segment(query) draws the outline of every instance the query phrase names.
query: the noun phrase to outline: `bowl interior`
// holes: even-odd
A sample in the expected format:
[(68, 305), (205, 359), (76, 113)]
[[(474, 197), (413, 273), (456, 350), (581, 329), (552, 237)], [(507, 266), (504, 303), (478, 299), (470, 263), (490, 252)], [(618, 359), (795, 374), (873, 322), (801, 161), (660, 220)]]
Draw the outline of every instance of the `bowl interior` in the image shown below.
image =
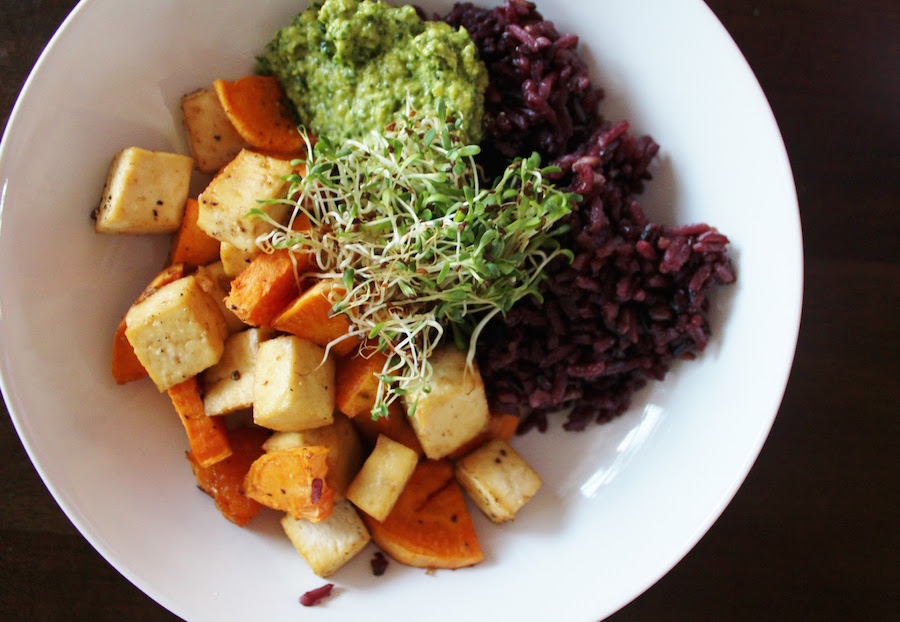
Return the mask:
[[(544, 488), (513, 524), (497, 528), (472, 510), (487, 559), (477, 568), (431, 575), (393, 563), (385, 577), (372, 577), (367, 550), (333, 578), (339, 592), (316, 614), (326, 620), (373, 613), (396, 618), (460, 619), (476, 601), (483, 617), (599, 619), (623, 606), (663, 575), (693, 546), (728, 503), (758, 454), (778, 409), (792, 360), (799, 322), (802, 276), (799, 217), (789, 163), (771, 111), (749, 68), (720, 24), (700, 0), (631, 2), (558, 0), (538, 4), (561, 32), (576, 32), (607, 95), (603, 109), (607, 118), (630, 118), (636, 131), (653, 135), (663, 148), (643, 204), (650, 217), (667, 223), (709, 222), (731, 238), (739, 283), (718, 293), (712, 315), (714, 338), (699, 361), (678, 365), (665, 381), (646, 388), (626, 415), (580, 434), (564, 433), (556, 421), (547, 434), (531, 433), (513, 441), (544, 478)], [(86, 0), (72, 14), (39, 61), (13, 113), (0, 152), (0, 362), (4, 396), (23, 443), (52, 494), (86, 538), (127, 578), (175, 614), (190, 620), (284, 619), (298, 614), (297, 596), (321, 584), (285, 539), (273, 514), (241, 529), (225, 521), (195, 485), (184, 452), (187, 442), (167, 399), (146, 382), (117, 387), (108, 373), (111, 335), (123, 311), (166, 260), (167, 239), (96, 236), (90, 219), (113, 154), (124, 146), (187, 152), (179, 108), (179, 97), (220, 77), (235, 78), (252, 71), (253, 56), (299, 8), (296, 2)], [(428, 12), (448, 7), (449, 2), (420, 2)]]

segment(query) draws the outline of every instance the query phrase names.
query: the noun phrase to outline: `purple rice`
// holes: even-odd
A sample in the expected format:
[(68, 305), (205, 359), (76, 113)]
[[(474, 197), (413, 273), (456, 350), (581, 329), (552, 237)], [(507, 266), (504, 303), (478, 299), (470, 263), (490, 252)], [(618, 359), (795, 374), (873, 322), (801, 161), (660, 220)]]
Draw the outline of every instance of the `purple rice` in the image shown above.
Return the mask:
[(490, 80), (485, 96), (484, 130), (486, 135), (481, 147), (486, 151), (486, 161), (493, 159), (504, 164), (515, 157), (538, 151), (545, 159), (562, 156), (587, 138), (598, 120), (597, 106), (603, 93), (592, 86), (587, 66), (575, 50), (579, 39), (573, 35), (560, 35), (552, 23), (543, 19), (533, 4), (519, 0), (511, 0), (491, 10), (481, 9), (469, 3), (457, 3), (443, 19), (454, 27), (464, 26), (478, 48), (488, 70)]
[(491, 322), (479, 340), (478, 359), (493, 406), (520, 415), (520, 433), (534, 427), (545, 431), (551, 413), (566, 412), (565, 430), (583, 430), (592, 421), (603, 423), (627, 410), (634, 393), (651, 380), (661, 380), (676, 360), (693, 358), (704, 350), (709, 340), (709, 290), (715, 285), (735, 282), (735, 270), (727, 254), (728, 238), (704, 223), (670, 228), (649, 221), (637, 199), (650, 177), (649, 167), (660, 147), (648, 136), (634, 137), (627, 121), (609, 122), (597, 112), (603, 91), (592, 84), (577, 50), (577, 36), (558, 33), (552, 23), (544, 20), (530, 1), (509, 0), (494, 9), (481, 9), (467, 3), (455, 5), (444, 21), (467, 28), (489, 70), (490, 84), (486, 97), (484, 155), (501, 163), (534, 150), (563, 169), (556, 182), (584, 198), (563, 224), (569, 228), (562, 242), (575, 252), (574, 262), (560, 260), (551, 265), (541, 289), (542, 301), (531, 298), (520, 301), (505, 317)]

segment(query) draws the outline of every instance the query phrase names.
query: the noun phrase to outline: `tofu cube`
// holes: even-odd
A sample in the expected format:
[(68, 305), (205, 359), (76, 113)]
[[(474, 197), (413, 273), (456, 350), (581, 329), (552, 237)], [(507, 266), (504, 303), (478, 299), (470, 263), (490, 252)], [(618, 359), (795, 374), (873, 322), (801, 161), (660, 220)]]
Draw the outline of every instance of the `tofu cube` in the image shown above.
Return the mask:
[(247, 268), (255, 256), (259, 254), (259, 249), (255, 248), (248, 251), (245, 251), (231, 244), (224, 242), (220, 244), (220, 261), (226, 275), (232, 278), (237, 276)]
[(407, 409), (411, 413), (410, 421), (427, 457), (431, 459), (439, 459), (448, 455), (480, 433), (489, 423), (489, 409), (482, 379), (476, 365), (468, 369), (465, 354), (451, 344), (438, 347), (428, 359), (432, 369), (432, 375), (428, 383), (411, 389), (404, 399)]
[(347, 490), (347, 498), (357, 507), (379, 521), (384, 521), (393, 508), (397, 500), (413, 473), (418, 462), (418, 454), (411, 449), (383, 435), (379, 435), (373, 450), (352, 482)]
[(455, 470), (456, 479), (465, 490), (476, 505), (494, 523), (503, 523), (514, 519), (516, 512), (534, 496), (541, 486), (542, 480), (536, 471), (505, 441), (497, 439), (489, 442), (466, 456), (456, 463)]
[(195, 277), (191, 275), (176, 280), (162, 287), (142, 301), (132, 306), (125, 316), (126, 328), (125, 334), (137, 357), (159, 390), (163, 391), (196, 375), (218, 362), (223, 351), (227, 330), (224, 319), (215, 302), (201, 287)]
[(370, 534), (353, 506), (347, 500), (336, 503), (330, 517), (316, 523), (303, 519), (295, 519), (288, 514), (281, 519), (281, 524), (287, 536), (299, 554), (303, 557), (315, 574), (321, 577), (328, 577), (337, 571), (366, 547), (370, 540)]
[(246, 329), (247, 325), (241, 321), (225, 303), (225, 298), (230, 290), (232, 278), (227, 275), (221, 262), (217, 262), (202, 266), (198, 266), (195, 275), (202, 288), (215, 300), (220, 309), (226, 322), (229, 335)]
[(280, 221), (286, 218), (289, 206), (278, 203), (260, 204), (260, 200), (280, 198), (286, 193), (287, 183), (285, 178), (293, 172), (293, 167), (289, 161), (271, 157), (247, 150), (241, 150), (213, 179), (199, 197), (200, 204), (198, 226), (209, 235), (246, 253), (253, 253), (256, 248), (256, 238), (272, 229), (272, 225), (264, 220), (250, 218), (245, 215), (252, 209), (259, 208), (275, 220)]
[(188, 135), (190, 148), (198, 169), (205, 173), (216, 173), (236, 156), (247, 145), (228, 118), (214, 88), (196, 90), (182, 97), (181, 104), (185, 125)]
[(326, 359), (324, 349), (298, 337), (288, 335), (274, 338), (261, 343), (258, 350), (254, 394), (253, 417), (256, 424), (277, 431), (299, 431), (328, 425), (333, 422), (334, 402), (334, 362), (330, 358)]
[(340, 412), (335, 412), (333, 424), (325, 426), (297, 432), (275, 432), (263, 445), (264, 450), (268, 452), (304, 446), (320, 446), (328, 448), (326, 482), (335, 492), (335, 500), (344, 499), (349, 484), (360, 468), (363, 462), (364, 452), (362, 443), (356, 429), (349, 419)]
[(158, 234), (175, 232), (180, 226), (188, 196), (193, 164), (192, 157), (179, 154), (145, 150), (136, 147), (122, 149), (113, 159), (99, 205), (95, 213), (95, 230), (100, 233), (127, 234)]
[(258, 345), (272, 335), (267, 329), (251, 328), (234, 334), (226, 339), (222, 355), (218, 362), (203, 373), (205, 392), (203, 400), (206, 416), (222, 415), (251, 407), (253, 403), (255, 384), (255, 374)]

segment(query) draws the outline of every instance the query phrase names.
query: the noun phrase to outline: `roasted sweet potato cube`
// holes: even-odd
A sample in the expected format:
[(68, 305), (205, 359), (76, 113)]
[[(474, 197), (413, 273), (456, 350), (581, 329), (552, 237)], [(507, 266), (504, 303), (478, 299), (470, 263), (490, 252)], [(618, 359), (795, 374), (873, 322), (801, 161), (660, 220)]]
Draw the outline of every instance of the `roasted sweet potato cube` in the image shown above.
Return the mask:
[(356, 429), (347, 417), (335, 411), (333, 424), (296, 432), (276, 432), (265, 442), (264, 449), (268, 452), (295, 447), (310, 446), (328, 447), (326, 481), (335, 492), (336, 501), (344, 498), (348, 485), (359, 470), (364, 458), (364, 449)]
[(316, 446), (305, 446), (265, 453), (252, 464), (245, 479), (245, 491), (249, 497), (268, 507), (286, 512), (294, 518), (318, 522), (328, 517), (332, 513), (334, 502), (334, 490), (326, 483), (328, 448)]
[[(289, 220), (288, 225), (290, 229), (296, 232), (301, 232), (306, 231), (312, 228), (312, 224), (309, 217), (303, 212), (298, 210), (293, 213)], [(301, 164), (297, 168), (301, 176), (305, 175), (306, 170), (305, 165)]]
[(360, 351), (336, 360), (336, 383), (335, 402), (338, 409), (349, 417), (363, 416), (370, 417), (371, 409), (375, 406), (379, 381), (378, 374), (382, 373), (388, 360), (385, 354), (376, 350), (360, 348)]
[(237, 427), (227, 432), (228, 439), (232, 452), (230, 456), (208, 467), (203, 467), (190, 450), (186, 454), (198, 484), (201, 489), (213, 497), (216, 506), (227, 519), (240, 526), (244, 526), (260, 512), (262, 505), (247, 496), (244, 490), (244, 480), (252, 463), (263, 453), (263, 445), (270, 433), (260, 428), (250, 427)]
[(320, 280), (302, 293), (273, 320), (272, 326), (278, 330), (296, 335), (324, 347), (335, 340), (342, 339), (332, 345), (331, 351), (341, 356), (348, 355), (360, 346), (360, 340), (349, 335), (350, 323), (345, 315), (333, 312), (332, 292), (339, 294), (343, 292), (343, 287), (335, 280)]
[(216, 80), (214, 86), (225, 113), (240, 136), (250, 145), (259, 149), (297, 157), (305, 153), (305, 143), (297, 128), (298, 124), (287, 104), (286, 96), (277, 78), (273, 76), (252, 75), (244, 77), (236, 81)]
[(197, 222), (199, 210), (199, 202), (193, 198), (187, 198), (185, 205), (184, 216), (177, 232), (173, 235), (170, 256), (170, 264), (182, 263), (194, 268), (217, 260), (220, 252), (220, 242), (198, 227)]
[(185, 429), (194, 460), (202, 467), (208, 467), (230, 456), (232, 452), (224, 422), (219, 419), (208, 417), (205, 413), (197, 381), (193, 377), (169, 388), (167, 392)]
[(247, 267), (232, 281), (231, 290), (225, 300), (227, 306), (245, 323), (254, 326), (271, 327), (274, 319), (284, 310), (299, 293), (299, 287), (294, 263), (288, 250), (279, 250), (272, 253), (262, 253), (256, 256)]
[(383, 522), (365, 514), (361, 515), (375, 543), (397, 561), (414, 567), (431, 568), (457, 568), (479, 564), (484, 558), (462, 490), (453, 477), (453, 466), (447, 461), (433, 461), (427, 460), (419, 463), (390, 513)]
[(126, 324), (123, 317), (119, 323), (114, 334), (111, 372), (116, 384), (126, 384), (147, 377), (147, 372), (136, 356), (133, 348), (125, 335)]
[(379, 435), (384, 435), (391, 439), (408, 447), (414, 451), (421, 457), (424, 453), (421, 445), (411, 425), (408, 417), (399, 402), (392, 402), (388, 409), (388, 415), (373, 419), (370, 414), (363, 414), (351, 420), (363, 439), (370, 445), (374, 445)]

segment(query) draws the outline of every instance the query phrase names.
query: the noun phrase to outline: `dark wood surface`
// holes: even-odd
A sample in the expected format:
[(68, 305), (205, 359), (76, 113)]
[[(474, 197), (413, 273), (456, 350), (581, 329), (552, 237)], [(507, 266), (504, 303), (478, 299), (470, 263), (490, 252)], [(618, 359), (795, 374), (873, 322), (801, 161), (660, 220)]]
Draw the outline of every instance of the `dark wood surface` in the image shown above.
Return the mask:
[[(900, 185), (900, 4), (895, 0), (708, 0), (745, 55), (769, 99), (785, 139), (797, 184), (804, 234), (806, 288), (799, 345), (787, 391), (771, 435), (743, 487), (712, 529), (672, 572), (610, 619), (616, 622), (656, 620), (900, 620), (900, 538), (898, 465), (900, 461)], [(177, 620), (121, 577), (76, 531), (46, 490), (24, 452), (4, 407), (0, 434), (0, 620)], [(0, 104), (4, 128), (17, 94), (44, 45), (74, 5), (74, 0), (2, 0), (0, 11)]]

